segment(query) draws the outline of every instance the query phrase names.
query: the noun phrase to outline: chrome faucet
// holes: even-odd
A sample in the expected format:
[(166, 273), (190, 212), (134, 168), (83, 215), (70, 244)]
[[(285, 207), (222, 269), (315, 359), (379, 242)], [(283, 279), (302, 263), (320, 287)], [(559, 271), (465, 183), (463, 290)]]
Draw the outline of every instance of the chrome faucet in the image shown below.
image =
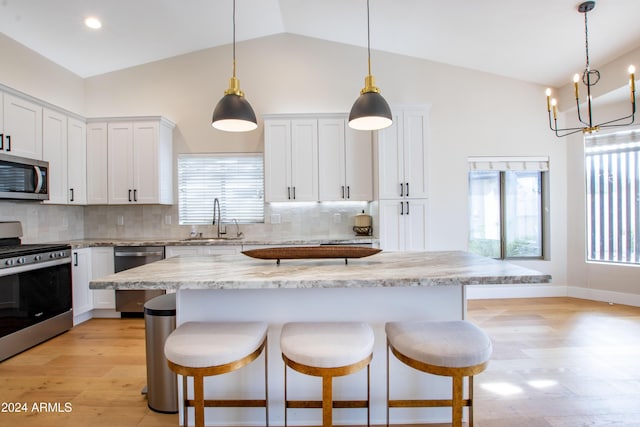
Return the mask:
[(221, 226), (221, 211), (219, 201), (219, 199), (215, 197), (214, 201), (213, 214), (213, 218), (212, 225), (216, 225), (216, 209), (217, 211), (217, 237), (220, 238), (222, 234), (226, 234), (226, 230), (221, 231), (220, 224)]
[(243, 237), (243, 233), (241, 232), (240, 231), (238, 222), (236, 218), (234, 218), (233, 221), (235, 225), (236, 229), (236, 236), (234, 237), (238, 238)]

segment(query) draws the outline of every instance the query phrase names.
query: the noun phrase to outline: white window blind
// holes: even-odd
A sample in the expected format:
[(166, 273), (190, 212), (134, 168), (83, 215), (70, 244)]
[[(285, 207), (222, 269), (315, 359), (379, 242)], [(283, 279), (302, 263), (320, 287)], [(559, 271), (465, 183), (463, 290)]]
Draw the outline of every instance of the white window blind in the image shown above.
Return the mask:
[(589, 136), (585, 138), (585, 156), (587, 216), (587, 259), (594, 261), (640, 264), (640, 130), (635, 130)]
[(264, 222), (264, 170), (262, 154), (184, 154), (178, 156), (179, 223), (187, 225), (192, 224), (211, 224), (213, 219), (213, 211), (214, 199), (218, 198), (221, 210), (221, 222), (230, 222), (235, 219), (240, 223), (257, 223)]

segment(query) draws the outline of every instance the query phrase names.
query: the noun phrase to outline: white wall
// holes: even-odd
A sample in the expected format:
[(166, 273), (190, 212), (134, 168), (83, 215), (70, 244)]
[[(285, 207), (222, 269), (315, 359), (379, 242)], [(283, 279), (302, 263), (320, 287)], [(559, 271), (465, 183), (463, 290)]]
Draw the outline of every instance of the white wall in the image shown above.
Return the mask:
[(4, 35), (0, 32), (0, 52), (2, 52), (2, 61), (0, 67), (0, 83), (19, 91), (77, 114), (83, 115), (85, 95), (83, 79)]

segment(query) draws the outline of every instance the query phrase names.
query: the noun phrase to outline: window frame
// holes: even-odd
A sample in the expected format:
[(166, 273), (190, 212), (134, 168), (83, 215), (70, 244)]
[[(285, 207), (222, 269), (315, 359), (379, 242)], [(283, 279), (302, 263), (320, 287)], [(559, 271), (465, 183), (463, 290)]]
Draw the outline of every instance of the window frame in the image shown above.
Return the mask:
[[(469, 162), (468, 182), (470, 181), (472, 172), (491, 171), (498, 173), (499, 197), (499, 226), (500, 234), (499, 238), (500, 248), (500, 256), (493, 259), (508, 260), (550, 260), (549, 229), (549, 177), (548, 158), (544, 157), (493, 157), (489, 158), (481, 157), (468, 158)], [(518, 171), (538, 172), (540, 181), (540, 237), (540, 255), (530, 256), (508, 256), (507, 251), (507, 213), (508, 205), (507, 198), (506, 173)], [(471, 227), (471, 206), (469, 202), (469, 227)], [(471, 229), (469, 229), (469, 244), (471, 241)], [(471, 197), (471, 189), (469, 185), (468, 197)]]

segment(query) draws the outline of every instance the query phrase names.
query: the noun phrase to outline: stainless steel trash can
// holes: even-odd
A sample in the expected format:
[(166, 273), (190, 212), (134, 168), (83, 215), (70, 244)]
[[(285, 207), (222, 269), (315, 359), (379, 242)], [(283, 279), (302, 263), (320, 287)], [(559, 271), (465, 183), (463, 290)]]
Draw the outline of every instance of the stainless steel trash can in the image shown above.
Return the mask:
[(176, 327), (176, 306), (175, 293), (155, 297), (147, 301), (144, 305), (146, 351), (147, 381), (147, 391), (148, 407), (156, 412), (165, 413), (178, 413), (177, 375), (169, 369), (164, 353), (164, 345), (167, 338)]

